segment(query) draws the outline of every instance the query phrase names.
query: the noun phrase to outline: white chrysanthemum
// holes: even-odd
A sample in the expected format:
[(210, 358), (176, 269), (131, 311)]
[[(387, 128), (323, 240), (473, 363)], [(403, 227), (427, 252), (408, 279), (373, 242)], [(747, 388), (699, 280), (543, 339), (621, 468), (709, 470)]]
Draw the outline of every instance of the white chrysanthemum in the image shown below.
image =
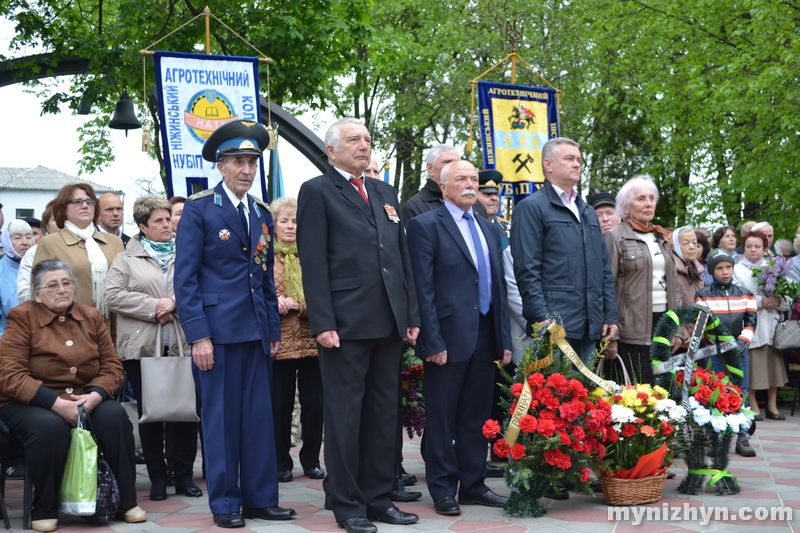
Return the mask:
[(686, 418), (687, 414), (686, 409), (682, 406), (677, 405), (671, 409), (670, 409), (669, 413), (669, 417), (672, 422), (678, 422), (676, 423), (684, 422)]
[(728, 427), (728, 422), (727, 417), (723, 416), (716, 416), (711, 418), (711, 424), (713, 428), (716, 432), (721, 432), (725, 431)]
[(618, 404), (614, 404), (611, 408), (611, 418), (614, 424), (621, 424), (635, 421), (636, 415), (634, 410), (628, 407)]
[(655, 405), (655, 411), (660, 412), (665, 411), (669, 411), (677, 405), (675, 401), (671, 399), (664, 399), (658, 401)]

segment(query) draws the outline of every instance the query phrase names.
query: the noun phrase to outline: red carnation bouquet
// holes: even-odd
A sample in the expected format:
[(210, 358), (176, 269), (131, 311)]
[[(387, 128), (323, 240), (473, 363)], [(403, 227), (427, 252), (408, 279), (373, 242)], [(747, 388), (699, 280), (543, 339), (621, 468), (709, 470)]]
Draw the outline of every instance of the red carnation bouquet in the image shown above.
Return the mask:
[(514, 400), (510, 408), (511, 418), (504, 437), (497, 438), (502, 429), (496, 420), (487, 420), (483, 428), (484, 436), (495, 440), (493, 447), (498, 456), (510, 458), (505, 481), (513, 489), (505, 505), (506, 511), (523, 516), (541, 517), (546, 511), (538, 502), (555, 480), (561, 481), (584, 493), (593, 494), (588, 482), (591, 474), (590, 465), (605, 454), (604, 441), (608, 440), (611, 429), (611, 405), (601, 398), (591, 399), (584, 385), (576, 379), (567, 379), (561, 372), (548, 375), (533, 373), (528, 376), (524, 383), (515, 383), (509, 388)]

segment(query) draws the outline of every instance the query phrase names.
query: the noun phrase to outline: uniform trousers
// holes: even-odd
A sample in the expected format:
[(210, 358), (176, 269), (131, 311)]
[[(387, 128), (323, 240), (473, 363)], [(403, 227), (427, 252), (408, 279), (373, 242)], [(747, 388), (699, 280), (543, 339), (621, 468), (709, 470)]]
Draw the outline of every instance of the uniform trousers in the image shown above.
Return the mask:
[(209, 506), (213, 514), (239, 513), (242, 506), (254, 508), (273, 507), (278, 505), (278, 487), (271, 399), (272, 369), (270, 356), (265, 353), (261, 340), (236, 344), (214, 344), (213, 349), (213, 367), (206, 372), (193, 365), (194, 376), (202, 401), (201, 413)]
[(483, 424), (490, 417), (493, 394), (495, 336), (491, 312), (480, 318), (478, 336), (475, 349), (468, 359), (456, 362), (451, 361), (454, 354), (448, 353), (448, 360), (444, 365), (428, 362), (424, 362), (425, 392), (427, 425), (422, 443), (428, 489), (434, 501), (445, 496), (455, 497), (457, 492), (462, 498), (469, 499), (477, 498), (490, 489), (485, 483), (487, 438), (482, 433)]
[[(143, 452), (150, 481), (167, 479), (168, 471), (165, 453), (165, 442), (167, 433), (172, 444), (173, 453), (171, 459), (174, 469), (175, 477), (179, 484), (192, 480), (194, 463), (197, 455), (198, 422), (154, 422), (138, 424)], [(136, 400), (139, 417), (141, 417), (144, 404), (142, 393), (142, 381), (140, 360), (126, 360), (122, 362)]]
[[(38, 520), (58, 518), (58, 494), (61, 484), (71, 438), (71, 426), (60, 416), (50, 409), (13, 401), (0, 408), (0, 417), (16, 432), (23, 435), (25, 454), (25, 465), (34, 487), (32, 520)], [(111, 398), (100, 403), (90, 413), (91, 422), (96, 432), (95, 437), (103, 454), (118, 482), (120, 493), (120, 511), (126, 511), (137, 505), (135, 461), (135, 446), (132, 425), (123, 407)]]
[(302, 433), (302, 446), (299, 457), (302, 468), (307, 471), (318, 466), (323, 432), (323, 390), (318, 357), (305, 357), (296, 359), (283, 359), (273, 361), (273, 386), (272, 391), (274, 428), (276, 439), (277, 467), (279, 471), (292, 470), (293, 462), (290, 452), (292, 415), (295, 402), (295, 391), (297, 387), (301, 409), (300, 417)]
[(388, 338), (363, 340), (341, 340), (339, 348), (325, 348), (319, 345), (319, 357), (324, 390), (325, 461), (327, 476), (323, 484), (330, 501), (336, 520), (340, 522), (350, 518), (367, 516), (368, 512), (382, 512), (393, 505), (389, 497), (394, 477), (393, 453), (395, 442), (398, 411), (398, 373), (402, 340), (394, 330)]

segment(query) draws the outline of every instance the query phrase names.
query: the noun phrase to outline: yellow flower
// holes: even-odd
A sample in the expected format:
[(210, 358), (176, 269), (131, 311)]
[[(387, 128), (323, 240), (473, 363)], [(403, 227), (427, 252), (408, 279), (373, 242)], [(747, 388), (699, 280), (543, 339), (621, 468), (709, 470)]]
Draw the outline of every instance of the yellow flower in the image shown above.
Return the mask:
[(667, 391), (661, 387), (657, 385), (654, 388), (654, 393), (659, 397), (662, 399), (666, 399), (669, 395)]

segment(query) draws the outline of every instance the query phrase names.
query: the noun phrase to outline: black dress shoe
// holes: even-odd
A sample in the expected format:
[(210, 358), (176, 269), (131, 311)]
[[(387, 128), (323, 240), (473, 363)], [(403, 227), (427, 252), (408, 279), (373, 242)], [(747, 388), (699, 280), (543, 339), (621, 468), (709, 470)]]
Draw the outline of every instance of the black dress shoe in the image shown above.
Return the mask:
[(389, 495), (391, 501), (400, 502), (410, 502), (419, 500), (422, 497), (422, 493), (417, 491), (397, 490), (392, 490)]
[(460, 507), (453, 496), (445, 496), (435, 500), (434, 504), (435, 512), (441, 515), (450, 516), (461, 515)]
[(293, 479), (293, 475), (291, 470), (283, 470), (278, 472), (278, 481), (283, 483), (286, 482), (291, 482)]
[(308, 469), (304, 469), (303, 471), (306, 476), (312, 479), (323, 479), (325, 476), (325, 472), (318, 466)]
[(419, 516), (415, 514), (402, 511), (395, 506), (392, 506), (382, 512), (374, 513), (369, 513), (368, 518), (372, 521), (378, 521), (395, 525), (407, 525), (415, 523), (419, 520)]
[(198, 487), (195, 484), (192, 480), (184, 480), (186, 481), (175, 482), (175, 491), (177, 495), (184, 494), (189, 497), (193, 497), (198, 498), (203, 496), (202, 490)]
[(345, 529), (349, 533), (376, 533), (379, 529), (365, 517), (353, 517), (337, 523), (338, 527)]
[(401, 477), (405, 486), (411, 486), (417, 483), (418, 481), (416, 476), (412, 474), (410, 474), (406, 472), (402, 472)]
[(142, 465), (146, 464), (146, 462), (144, 456), (141, 452), (137, 451), (135, 451), (135, 461), (137, 465)]
[(490, 490), (476, 498), (463, 498), (459, 497), (459, 504), (466, 505), (482, 505), (492, 507), (501, 507), (505, 502), (507, 498), (500, 496)]
[(150, 500), (155, 501), (162, 501), (167, 499), (166, 484), (166, 479), (156, 479), (151, 481), (151, 487), (149, 497)]
[(504, 473), (504, 468), (493, 465), (487, 462), (486, 467), (487, 465), (487, 473), (486, 477), (493, 478), (498, 478), (503, 477)]
[(231, 513), (227, 514), (214, 514), (213, 517), (214, 522), (218, 527), (225, 528), (236, 528), (245, 526), (245, 521), (241, 513)]
[(243, 507), (242, 513), (245, 518), (252, 519), (256, 518), (266, 520), (287, 520), (296, 515), (295, 509), (284, 508), (276, 506), (277, 507), (259, 508), (253, 508)]
[(780, 413), (773, 413), (768, 409), (765, 411), (765, 415), (767, 419), (782, 421), (785, 420), (785, 416)]

